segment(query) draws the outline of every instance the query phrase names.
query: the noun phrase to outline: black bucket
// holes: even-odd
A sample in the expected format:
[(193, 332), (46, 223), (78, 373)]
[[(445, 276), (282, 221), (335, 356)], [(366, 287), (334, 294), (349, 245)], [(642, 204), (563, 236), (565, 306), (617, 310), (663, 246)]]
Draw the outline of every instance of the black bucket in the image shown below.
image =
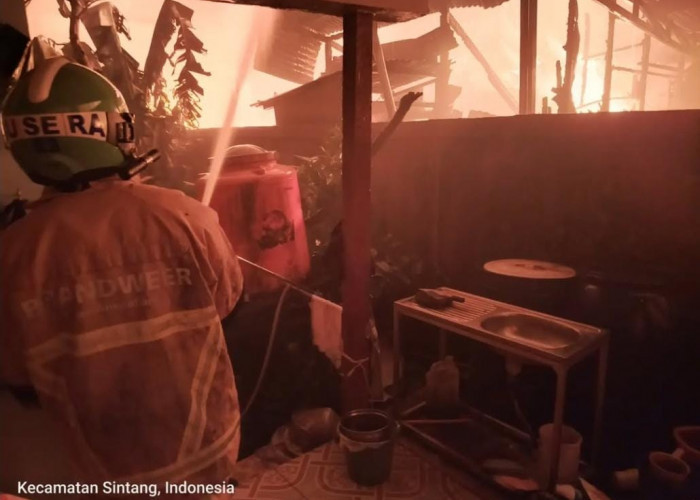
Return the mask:
[(374, 486), (385, 482), (390, 476), (392, 465), (394, 444), (398, 429), (398, 424), (387, 414), (379, 410), (367, 409), (362, 409), (349, 412), (341, 420), (338, 427), (340, 445), (345, 452), (348, 474), (353, 481), (362, 486)]

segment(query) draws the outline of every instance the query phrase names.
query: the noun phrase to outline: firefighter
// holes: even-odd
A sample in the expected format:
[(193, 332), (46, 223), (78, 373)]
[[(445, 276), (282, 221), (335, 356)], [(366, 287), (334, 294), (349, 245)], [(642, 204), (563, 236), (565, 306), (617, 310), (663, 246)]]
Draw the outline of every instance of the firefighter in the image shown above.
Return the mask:
[[(242, 292), (242, 275), (235, 255), (212, 210), (180, 192), (142, 184), (132, 175), (150, 160), (136, 157), (132, 119), (118, 90), (101, 74), (63, 58), (52, 58), (25, 74), (7, 97), (3, 110), (3, 134), (15, 160), (31, 180), (48, 187), (27, 215), (0, 233), (0, 292), (2, 301), (0, 336), (0, 380), (6, 389), (30, 388), (37, 394), (41, 412), (58, 430), (56, 437), (70, 452), (70, 480), (98, 484), (159, 485), (214, 485), (216, 493), (223, 493), (238, 454), (240, 415), (234, 376), (220, 323), (235, 307)], [(0, 461), (21, 460), (0, 443)], [(202, 491), (189, 487), (175, 491)]]

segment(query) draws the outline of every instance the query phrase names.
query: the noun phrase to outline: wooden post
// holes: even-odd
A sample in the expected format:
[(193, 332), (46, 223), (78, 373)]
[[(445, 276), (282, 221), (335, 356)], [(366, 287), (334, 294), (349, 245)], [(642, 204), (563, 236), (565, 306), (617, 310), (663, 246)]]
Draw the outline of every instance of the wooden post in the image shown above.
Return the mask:
[(614, 42), (615, 20), (615, 15), (611, 12), (609, 12), (608, 27), (608, 32), (606, 45), (605, 62), (604, 84), (602, 100), (601, 111), (608, 112), (610, 108), (611, 88), (613, 65)]
[[(553, 100), (558, 104), (558, 113), (576, 113), (576, 108), (573, 102), (573, 98), (572, 91), (575, 74), (576, 62), (578, 57), (580, 42), (580, 35), (578, 25), (578, 0), (569, 0), (569, 8), (567, 24), (567, 39), (564, 47), (566, 52), (565, 66), (563, 78), (563, 82), (555, 92), (556, 94)], [(557, 60), (557, 71), (560, 72), (559, 63)]]
[(585, 92), (587, 83), (588, 61), (590, 57), (590, 15), (586, 13), (585, 17), (583, 57), (582, 58), (583, 65), (582, 72), (581, 90), (580, 101), (580, 106), (583, 106), (585, 97)]
[(343, 411), (367, 407), (369, 402), (369, 388), (367, 378), (369, 373), (370, 341), (368, 335), (370, 312), (369, 288), (371, 267), (370, 244), (371, 123), (372, 56), (373, 28), (372, 14), (356, 11), (345, 13), (343, 20), (343, 146), (342, 150), (343, 222), (343, 237), (344, 243), (342, 300), (343, 304), (342, 329), (345, 356), (341, 368), (345, 375), (341, 389), (341, 395)]
[[(438, 70), (436, 75), (435, 92), (434, 118), (439, 119), (448, 118), (449, 114), (449, 103), (448, 99), (450, 70), (449, 51), (444, 51), (439, 54)], [(443, 7), (440, 14), (440, 27), (447, 30), (450, 29), (448, 25), (448, 16), (449, 10)]]
[(677, 106), (681, 101), (680, 97), (682, 84), (685, 74), (685, 56), (682, 52), (678, 54), (678, 59), (675, 78), (671, 80), (669, 88), (668, 108), (672, 109)]
[(519, 108), (520, 114), (531, 114), (535, 113), (536, 101), (536, 65), (537, 43), (537, 0), (521, 0), (520, 7), (521, 24), (520, 25), (520, 85)]
[(645, 111), (645, 105), (647, 89), (647, 83), (649, 71), (650, 61), (651, 37), (649, 34), (645, 34), (643, 41), (642, 50), (641, 73), (639, 83), (639, 101), (640, 111)]

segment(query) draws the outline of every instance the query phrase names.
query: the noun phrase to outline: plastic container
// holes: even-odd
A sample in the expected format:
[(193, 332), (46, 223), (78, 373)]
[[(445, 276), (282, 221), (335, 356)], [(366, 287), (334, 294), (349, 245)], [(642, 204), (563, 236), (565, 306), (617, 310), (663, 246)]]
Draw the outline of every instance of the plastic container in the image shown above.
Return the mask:
[[(573, 483), (578, 479), (580, 455), (582, 442), (582, 437), (576, 430), (571, 427), (564, 425), (562, 431), (560, 450), (559, 466), (557, 480), (557, 484), (568, 484)], [(549, 481), (552, 456), (553, 433), (554, 427), (551, 423), (540, 426), (539, 433), (538, 470), (541, 485), (547, 485)]]
[(433, 412), (446, 413), (453, 413), (458, 412), (459, 406), (459, 386), (460, 372), (452, 356), (446, 356), (444, 359), (436, 362), (432, 365), (426, 376), (426, 389), (425, 396), (427, 409)]
[(649, 472), (651, 477), (660, 482), (673, 488), (680, 488), (687, 479), (690, 474), (690, 468), (688, 464), (679, 458), (667, 453), (658, 451), (649, 453)]
[(674, 429), (673, 434), (679, 448), (682, 452), (681, 458), (693, 468), (700, 470), (700, 426), (682, 426)]
[[(276, 162), (276, 153), (253, 145), (238, 145), (229, 148), (209, 206), (219, 214), (219, 221), (238, 255), (293, 281), (302, 281), (309, 271), (310, 260), (296, 169)], [(247, 293), (268, 292), (278, 289), (285, 283), (246, 264), (241, 264)], [(198, 182), (198, 192), (203, 193), (207, 178), (205, 174)]]
[(345, 454), (348, 474), (351, 480), (362, 486), (374, 486), (385, 482), (390, 476), (392, 467), (394, 444), (398, 431), (398, 424), (387, 414), (378, 410), (366, 409), (352, 411), (342, 417), (338, 429), (340, 447), (344, 450)]

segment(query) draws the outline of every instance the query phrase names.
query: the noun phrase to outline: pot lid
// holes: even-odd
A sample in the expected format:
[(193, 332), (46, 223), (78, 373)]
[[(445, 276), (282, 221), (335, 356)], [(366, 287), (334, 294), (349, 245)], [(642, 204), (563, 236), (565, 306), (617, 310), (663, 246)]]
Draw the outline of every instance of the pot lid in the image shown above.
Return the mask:
[(576, 271), (569, 267), (559, 264), (548, 262), (534, 260), (518, 259), (505, 259), (487, 262), (483, 268), (490, 273), (513, 277), (535, 279), (569, 279), (576, 276)]
[(225, 153), (225, 158), (224, 162), (226, 166), (247, 164), (252, 163), (261, 163), (277, 160), (277, 152), (265, 150), (264, 148), (250, 144), (241, 144), (228, 147)]

